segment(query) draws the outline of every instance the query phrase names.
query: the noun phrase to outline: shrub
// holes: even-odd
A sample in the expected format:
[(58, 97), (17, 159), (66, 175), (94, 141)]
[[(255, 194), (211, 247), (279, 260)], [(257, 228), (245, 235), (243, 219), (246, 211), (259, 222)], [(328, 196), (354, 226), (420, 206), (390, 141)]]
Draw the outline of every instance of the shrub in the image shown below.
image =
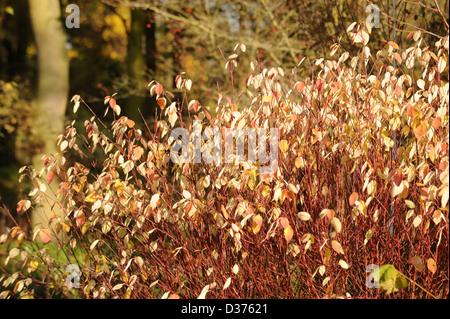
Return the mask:
[[(111, 108), (116, 117), (109, 129), (96, 115), (84, 122), (86, 132), (78, 132), (72, 123), (57, 140), (62, 153), (46, 157), (44, 170), (37, 172), (31, 167), (22, 168), (23, 177), (29, 177), (35, 186), (29, 197), (19, 202), (18, 211), (28, 215), (33, 204), (46, 199), (43, 192), (55, 177), (61, 179), (54, 203), (55, 213), (50, 227), (37, 227), (28, 234), (17, 226), (2, 237), (3, 245), (11, 245), (5, 263), (15, 267), (0, 280), (5, 290), (3, 297), (160, 298), (381, 298), (393, 296), (407, 298), (448, 298), (448, 71), (448, 35), (432, 46), (424, 43), (420, 32), (410, 33), (411, 47), (402, 51), (392, 41), (373, 55), (367, 45), (370, 32), (362, 25), (353, 25), (348, 34), (360, 48), (357, 56), (351, 56), (337, 44), (331, 47), (332, 59), (302, 60), (298, 67), (310, 67), (311, 77), (301, 80), (296, 79), (295, 68), (289, 76), (280, 68), (267, 68), (257, 61), (252, 62), (253, 73), (246, 79), (247, 91), (229, 97), (220, 96), (215, 111), (188, 97), (192, 82), (183, 75), (177, 76), (176, 85), (185, 92), (181, 101), (171, 101), (171, 95), (157, 82), (150, 83), (150, 92), (156, 96), (160, 110), (147, 140), (132, 120), (120, 115), (120, 108), (112, 96), (105, 98), (106, 111)], [(275, 128), (279, 130), (278, 167), (274, 174), (259, 175), (260, 163), (220, 164), (172, 163), (169, 153), (174, 142), (169, 133), (177, 125), (193, 130), (193, 119), (202, 120), (202, 128)], [(66, 167), (65, 155), (71, 150), (82, 159), (96, 160), (90, 156), (98, 148), (106, 155), (101, 173), (77, 162)], [(75, 264), (80, 269), (80, 289), (67, 289), (66, 279), (74, 273), (68, 264)], [(225, 65), (233, 78), (232, 71), (244, 46), (239, 44)], [(378, 281), (382, 289), (372, 289), (370, 270), (380, 265)], [(81, 105), (90, 108), (81, 97), (74, 96), (75, 111)], [(190, 118), (183, 122), (181, 114), (187, 107)], [(390, 66), (395, 59), (399, 68)]]

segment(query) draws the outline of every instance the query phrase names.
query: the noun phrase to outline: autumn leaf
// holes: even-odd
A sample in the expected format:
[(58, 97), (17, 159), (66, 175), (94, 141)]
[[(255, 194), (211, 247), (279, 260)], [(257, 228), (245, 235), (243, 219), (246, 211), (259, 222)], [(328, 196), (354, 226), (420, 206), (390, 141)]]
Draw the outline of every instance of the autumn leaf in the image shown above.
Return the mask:
[(332, 246), (333, 250), (334, 250), (338, 253), (340, 254), (344, 254), (344, 251), (340, 243), (335, 240), (332, 241)]
[(54, 178), (54, 174), (55, 175), (53, 171), (49, 171), (47, 175), (47, 180), (48, 184), (51, 184)]
[(116, 104), (116, 100), (114, 98), (110, 98), (109, 101), (109, 106), (113, 109), (115, 108)]
[(165, 109), (166, 105), (166, 99), (162, 97), (160, 98), (158, 98), (157, 102), (158, 106), (162, 109)]
[(284, 230), (284, 235), (287, 242), (288, 242), (292, 239), (293, 235), (293, 230), (291, 226), (289, 224)]
[(400, 65), (402, 63), (402, 59), (400, 55), (400, 53), (399, 55), (396, 51), (393, 55), (394, 59), (397, 60), (397, 61)]
[(44, 243), (48, 243), (50, 240), (52, 236), (51, 237), (51, 233), (50, 230), (46, 229), (42, 229), (39, 233), (39, 235), (41, 239)]
[(437, 265), (434, 259), (433, 258), (429, 258), (427, 261), (427, 268), (434, 274), (437, 270)]
[(358, 193), (354, 192), (350, 195), (349, 200), (349, 205), (352, 206), (353, 206), (358, 199)]
[(414, 266), (417, 271), (422, 272), (424, 269), (424, 265), (421, 258), (418, 256), (414, 256), (410, 258), (409, 262)]
[(438, 130), (440, 128), (441, 124), (442, 121), (440, 117), (437, 117), (433, 119), (432, 126), (435, 130)]
[(126, 124), (128, 124), (126, 125), (130, 128), (133, 128), (135, 126), (135, 122), (133, 120), (129, 119), (128, 119)]
[(401, 184), (403, 180), (403, 176), (402, 172), (397, 172), (394, 176), (394, 184), (395, 182), (396, 186), (400, 186), (400, 184)]
[(257, 234), (260, 230), (260, 228), (262, 224), (262, 216), (258, 214), (259, 215), (257, 215), (253, 217), (252, 230), (254, 234)]
[(393, 48), (397, 50), (399, 50), (399, 47), (397, 43), (396, 45), (396, 43), (392, 41), (388, 41), (388, 44)]
[(295, 88), (299, 93), (302, 92), (305, 86), (305, 83), (300, 81), (301, 82), (297, 82), (295, 85)]
[(280, 223), (283, 228), (284, 229), (285, 229), (289, 226), (289, 222), (287, 218), (283, 217), (280, 217)]
[(279, 144), (281, 152), (284, 153), (286, 153), (289, 144), (287, 140), (281, 140)]
[(299, 219), (303, 221), (307, 221), (311, 219), (311, 217), (309, 213), (305, 212), (299, 212), (298, 215)]
[(155, 91), (158, 96), (160, 96), (161, 95), (163, 91), (163, 87), (162, 85), (158, 83), (155, 87)]
[(419, 125), (418, 125), (414, 128), (414, 132), (417, 139), (418, 139), (426, 134), (427, 130), (428, 129), (425, 121), (421, 121)]

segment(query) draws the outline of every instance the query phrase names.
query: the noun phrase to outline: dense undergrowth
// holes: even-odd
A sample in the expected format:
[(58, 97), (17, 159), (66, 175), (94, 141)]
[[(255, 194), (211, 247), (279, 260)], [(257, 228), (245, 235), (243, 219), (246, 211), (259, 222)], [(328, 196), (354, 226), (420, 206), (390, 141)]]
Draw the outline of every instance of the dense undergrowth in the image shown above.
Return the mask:
[[(95, 116), (85, 122), (85, 132), (77, 131), (73, 122), (57, 140), (62, 153), (45, 156), (42, 172), (26, 166), (20, 172), (36, 186), (26, 198), (20, 201), (17, 210), (22, 215), (28, 215), (40, 201), (52, 201), (54, 210), (50, 227), (38, 227), (28, 232), (16, 226), (1, 237), (1, 245), (9, 252), (0, 259), (4, 274), (0, 276), (1, 296), (7, 298), (54, 297), (103, 298), (396, 298), (447, 298), (449, 289), (448, 216), (449, 131), (448, 36), (435, 43), (425, 43), (419, 31), (409, 34), (410, 48), (404, 49), (389, 41), (381, 51), (372, 53), (368, 45), (370, 32), (363, 24), (349, 27), (349, 35), (360, 48), (357, 56), (351, 56), (337, 44), (331, 47), (332, 59), (302, 60), (297, 68), (310, 68), (310, 78), (299, 79), (294, 71), (267, 67), (256, 61), (252, 62), (252, 74), (246, 79), (247, 91), (219, 97), (216, 108), (204, 106), (188, 94), (192, 83), (183, 74), (177, 77), (177, 88), (184, 90), (184, 97), (178, 101), (157, 82), (151, 82), (150, 89), (160, 107), (154, 127), (148, 128), (149, 138), (134, 126), (134, 121), (121, 115), (114, 97), (105, 97), (105, 107), (117, 115), (111, 126)], [(171, 130), (179, 125), (192, 131), (193, 120), (201, 120), (203, 131), (212, 128), (275, 128), (279, 130), (278, 165), (275, 174), (260, 174), (260, 163), (174, 163), (170, 160)], [(106, 154), (102, 172), (81, 164), (82, 160), (96, 161), (91, 156), (97, 148)], [(246, 46), (238, 45), (226, 64), (232, 80), (234, 67)], [(76, 266), (80, 271), (79, 288), (68, 289), (66, 279), (74, 278)], [(89, 106), (80, 96), (73, 96), (74, 110)], [(67, 165), (65, 157), (70, 152), (76, 153), (80, 161)], [(188, 108), (190, 118), (181, 122), (182, 110)], [(54, 178), (60, 182), (58, 188), (48, 191)]]

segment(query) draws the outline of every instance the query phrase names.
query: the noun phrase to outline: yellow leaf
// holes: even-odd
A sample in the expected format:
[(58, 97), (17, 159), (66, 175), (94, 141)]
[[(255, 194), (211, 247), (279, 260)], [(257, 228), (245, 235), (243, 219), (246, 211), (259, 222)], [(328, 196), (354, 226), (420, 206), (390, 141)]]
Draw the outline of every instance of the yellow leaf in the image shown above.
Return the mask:
[(29, 273), (30, 273), (34, 272), (37, 268), (39, 264), (40, 263), (36, 260), (31, 260), (29, 263), (29, 264), (27, 269)]
[(263, 222), (261, 215), (257, 215), (253, 217), (252, 229), (254, 234), (257, 234), (260, 230), (261, 224), (262, 226), (262, 220)]
[(427, 262), (427, 266), (430, 271), (434, 274), (437, 270), (437, 266), (436, 263), (433, 258), (429, 258)]
[(292, 239), (293, 235), (293, 230), (291, 226), (289, 225), (288, 224), (287, 228), (284, 229), (284, 235), (287, 242), (288, 242)]
[(279, 144), (280, 149), (282, 153), (286, 153), (286, 152), (288, 148), (288, 141), (286, 140), (281, 140)]

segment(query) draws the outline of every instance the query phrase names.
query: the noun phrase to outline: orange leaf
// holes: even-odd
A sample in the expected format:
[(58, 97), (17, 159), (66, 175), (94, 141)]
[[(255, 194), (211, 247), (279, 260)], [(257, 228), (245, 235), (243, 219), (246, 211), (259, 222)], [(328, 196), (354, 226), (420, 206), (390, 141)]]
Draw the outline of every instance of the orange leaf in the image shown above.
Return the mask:
[(76, 219), (76, 223), (77, 227), (81, 227), (85, 222), (86, 221), (86, 217), (84, 213), (82, 213), (78, 215)]
[(333, 210), (328, 209), (326, 213), (327, 218), (330, 220), (332, 220), (333, 219), (335, 215), (335, 211)]
[(396, 44), (396, 43), (392, 41), (388, 41), (388, 44), (395, 49), (398, 50), (399, 48), (398, 44)]
[(262, 217), (260, 216), (262, 215), (257, 214), (259, 215), (254, 216), (253, 218), (253, 222), (259, 226), (261, 226), (263, 221)]
[(23, 202), (19, 202), (17, 206), (17, 210), (16, 210), (18, 214), (21, 212), (25, 203), (26, 202), (21, 201)]
[(49, 242), (51, 238), (51, 234), (50, 230), (46, 229), (42, 229), (39, 234), (39, 235), (41, 239), (44, 243), (48, 243)]
[(295, 88), (298, 92), (302, 92), (305, 86), (305, 83), (303, 82), (297, 82), (295, 86)]
[(417, 117), (419, 114), (419, 113), (416, 109), (416, 108), (411, 105), (410, 104), (407, 108), (407, 112), (408, 116), (412, 117), (413, 118)]
[(260, 230), (261, 224), (262, 226), (262, 220), (263, 222), (261, 215), (257, 215), (253, 217), (252, 230), (254, 234), (257, 234)]
[(158, 96), (162, 94), (161, 93), (163, 92), (163, 87), (162, 85), (158, 83), (155, 88), (155, 91)]
[(166, 106), (166, 99), (161, 97), (162, 98), (158, 98), (157, 102), (161, 109), (164, 109)]
[(280, 222), (281, 226), (285, 229), (289, 226), (289, 222), (287, 218), (283, 217), (280, 217)]
[(47, 180), (48, 184), (51, 184), (54, 178), (54, 173), (55, 172), (51, 171), (47, 174)]
[(135, 122), (132, 120), (128, 119), (127, 121), (127, 125), (130, 129), (131, 128), (135, 126)]
[(344, 251), (340, 243), (335, 240), (332, 241), (332, 245), (333, 251), (334, 249), (337, 253), (344, 254)]
[(295, 164), (296, 168), (299, 168), (303, 166), (302, 163), (303, 165), (303, 161), (301, 157), (297, 157), (295, 161)]
[(350, 195), (349, 200), (350, 207), (351, 205), (352, 207), (357, 200), (358, 200), (358, 195), (359, 197), (358, 193), (354, 192)]
[(109, 100), (109, 104), (112, 109), (114, 109), (114, 108), (116, 105), (116, 101), (115, 99), (111, 97)]
[(289, 225), (288, 224), (287, 228), (284, 229), (284, 235), (287, 242), (288, 242), (292, 239), (293, 235), (293, 230), (291, 226)]
[(400, 65), (402, 63), (402, 59), (400, 55), (396, 52), (393, 54), (394, 60), (395, 58)]
[(426, 121), (421, 121), (419, 125), (414, 128), (414, 132), (415, 134), (418, 139), (424, 135), (426, 134), (427, 130), (427, 126), (425, 122)]
[(144, 153), (144, 149), (142, 147), (138, 146), (133, 149), (133, 154), (136, 158), (136, 160), (139, 160), (143, 154)]
[(435, 130), (440, 129), (438, 128), (442, 125), (441, 124), (442, 121), (440, 117), (435, 117), (437, 118), (433, 119), (432, 126)]

